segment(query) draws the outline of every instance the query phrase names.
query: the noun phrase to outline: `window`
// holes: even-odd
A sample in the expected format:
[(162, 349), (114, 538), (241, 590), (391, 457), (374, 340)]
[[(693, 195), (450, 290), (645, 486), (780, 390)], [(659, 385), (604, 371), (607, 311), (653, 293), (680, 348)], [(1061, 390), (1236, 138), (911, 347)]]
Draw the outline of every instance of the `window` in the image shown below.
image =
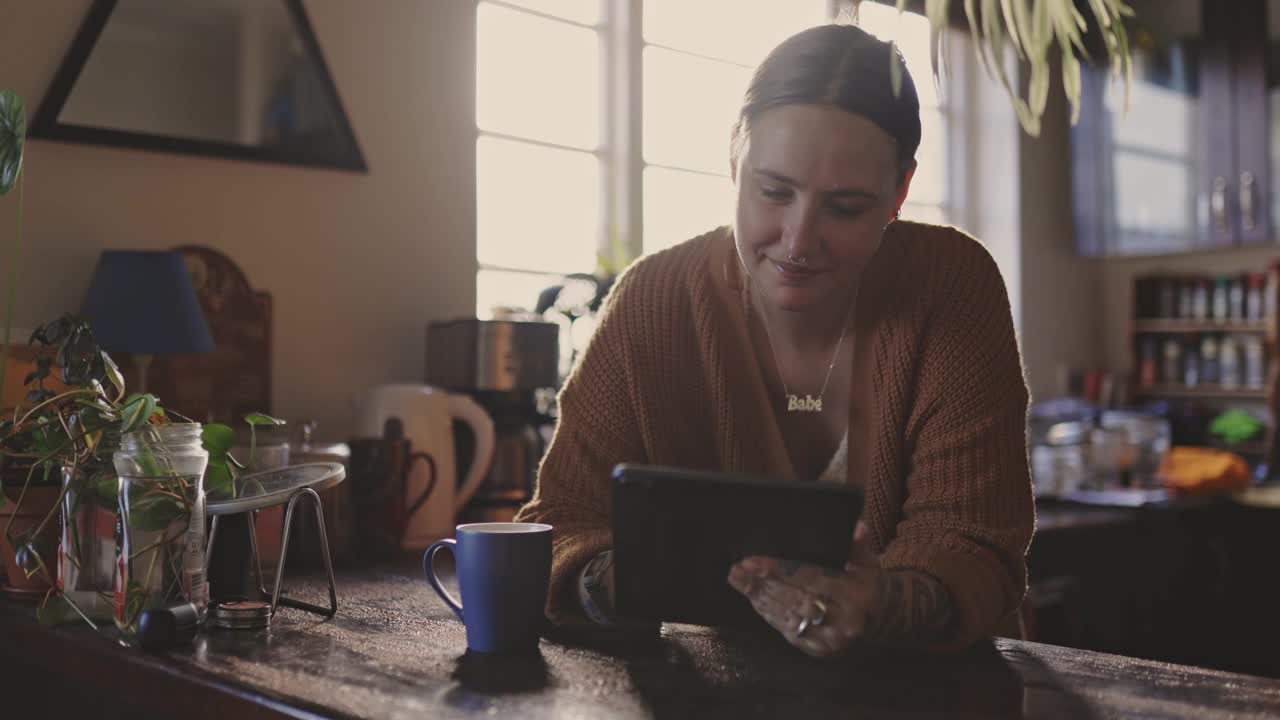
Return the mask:
[[(643, 5), (642, 54), (643, 251), (647, 253), (673, 245), (731, 221), (733, 191), (729, 170), (729, 136), (752, 70), (777, 43), (800, 29), (828, 21), (831, 5), (825, 0), (793, 0), (745, 4), (738, 0), (645, 0)], [(732, 32), (725, 27), (725, 18), (733, 18)]]
[(602, 143), (601, 72), (604, 51), (599, 0), (510, 0), (503, 2), (479, 2), (477, 8), (477, 262), (477, 310), (480, 317), (490, 316), (495, 306), (532, 308), (540, 290), (556, 283), (563, 273), (594, 270), (603, 221), (599, 196), (605, 172)]
[[(729, 134), (752, 69), (776, 43), (800, 29), (827, 21), (843, 1), (821, 0), (609, 0), (479, 0), (477, 8), (477, 260), (477, 315), (488, 318), (496, 306), (532, 308), (541, 289), (558, 283), (565, 273), (595, 271), (598, 256), (612, 257), (619, 250), (628, 258), (674, 245), (731, 220), (732, 188), (728, 164)], [(921, 15), (900, 16), (893, 7), (865, 1), (858, 22), (879, 37), (898, 40), (921, 95), (923, 134), (918, 169), (903, 216), (937, 223), (949, 219), (948, 111), (934, 90), (930, 71), (928, 23)], [(627, 123), (639, 118), (639, 132)]]

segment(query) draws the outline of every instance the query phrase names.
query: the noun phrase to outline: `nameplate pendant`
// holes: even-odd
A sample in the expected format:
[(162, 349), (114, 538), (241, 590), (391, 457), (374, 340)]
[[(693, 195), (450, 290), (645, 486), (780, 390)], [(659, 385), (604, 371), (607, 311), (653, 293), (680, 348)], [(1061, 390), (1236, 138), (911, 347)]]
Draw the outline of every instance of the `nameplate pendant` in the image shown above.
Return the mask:
[(802, 398), (790, 393), (787, 397), (787, 412), (822, 412), (822, 397), (815, 398), (810, 395), (806, 395)]

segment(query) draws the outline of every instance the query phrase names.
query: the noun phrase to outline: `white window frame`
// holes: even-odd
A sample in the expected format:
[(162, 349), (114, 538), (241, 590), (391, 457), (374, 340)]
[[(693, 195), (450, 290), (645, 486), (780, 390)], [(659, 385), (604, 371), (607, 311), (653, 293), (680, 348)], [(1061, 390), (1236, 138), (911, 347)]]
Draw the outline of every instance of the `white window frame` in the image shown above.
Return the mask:
[[(597, 256), (628, 263), (643, 254), (643, 179), (646, 166), (719, 176), (715, 173), (646, 162), (643, 157), (642, 73), (644, 48), (649, 44), (643, 38), (643, 0), (601, 0), (600, 22), (593, 25), (566, 19), (501, 0), (476, 0), (476, 12), (484, 3), (595, 31), (601, 40), (600, 99), (601, 129), (599, 145), (589, 152), (601, 163), (601, 186), (598, 193), (601, 223), (596, 236)], [(941, 208), (947, 223), (970, 226), (973, 210), (965, 189), (965, 126), (970, 119), (960, 100), (963, 92), (939, 93), (939, 106), (944, 126), (943, 149), (947, 169), (943, 202), (931, 206)], [(581, 148), (485, 130), (477, 127), (477, 141), (485, 136), (582, 153)], [(947, 86), (963, 88), (955, 73), (966, 74), (968, 59), (952, 52)], [(477, 257), (477, 272), (490, 271), (547, 275), (546, 271), (479, 262)], [(851, 12), (855, 0), (828, 0), (828, 18), (844, 17)], [(562, 268), (563, 273), (597, 271), (601, 268)], [(685, 50), (654, 44), (677, 52), (698, 56)], [(915, 78), (917, 83), (933, 82), (931, 77)]]

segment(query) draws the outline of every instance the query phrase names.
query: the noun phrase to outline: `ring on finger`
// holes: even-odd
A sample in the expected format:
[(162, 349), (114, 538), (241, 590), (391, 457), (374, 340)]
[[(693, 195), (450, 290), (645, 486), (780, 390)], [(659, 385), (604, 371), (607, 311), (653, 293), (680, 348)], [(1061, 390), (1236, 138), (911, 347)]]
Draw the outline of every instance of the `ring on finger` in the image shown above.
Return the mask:
[(809, 626), (820, 626), (825, 624), (827, 613), (827, 604), (820, 598), (814, 598), (813, 602), (815, 610), (814, 614), (806, 618)]
[(803, 637), (809, 628), (820, 623), (816, 623), (809, 617), (806, 616), (801, 618), (796, 631), (795, 634), (797, 638)]

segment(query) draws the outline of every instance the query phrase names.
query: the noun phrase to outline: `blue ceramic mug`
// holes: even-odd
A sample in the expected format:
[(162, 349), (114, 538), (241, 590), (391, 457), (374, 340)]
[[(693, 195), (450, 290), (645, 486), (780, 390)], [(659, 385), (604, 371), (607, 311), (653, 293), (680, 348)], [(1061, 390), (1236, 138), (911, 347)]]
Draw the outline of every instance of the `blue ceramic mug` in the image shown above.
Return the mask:
[[(465, 625), (468, 648), (477, 652), (492, 653), (534, 652), (537, 648), (542, 627), (550, 577), (552, 525), (531, 523), (497, 522), (458, 525), (455, 539), (445, 539), (433, 543), (424, 554), (423, 563), (425, 576), (434, 589)], [(433, 568), (434, 555), (445, 548), (453, 551), (462, 600), (461, 604), (443, 587)]]

